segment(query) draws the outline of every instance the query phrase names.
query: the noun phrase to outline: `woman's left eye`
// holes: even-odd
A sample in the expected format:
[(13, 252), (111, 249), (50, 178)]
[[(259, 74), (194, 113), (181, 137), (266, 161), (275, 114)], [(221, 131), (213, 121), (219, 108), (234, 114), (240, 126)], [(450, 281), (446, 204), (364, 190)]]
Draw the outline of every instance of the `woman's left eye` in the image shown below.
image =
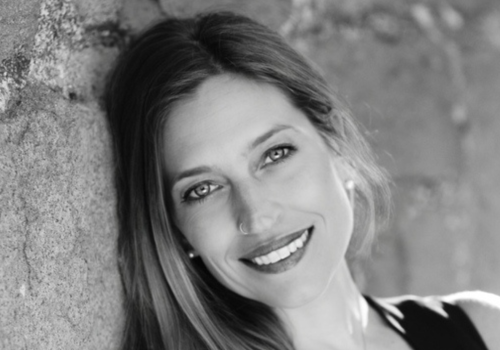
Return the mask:
[(281, 146), (275, 147), (269, 150), (265, 153), (264, 165), (280, 162), (284, 160), (290, 156), (296, 149), (292, 146), (286, 145), (288, 146)]

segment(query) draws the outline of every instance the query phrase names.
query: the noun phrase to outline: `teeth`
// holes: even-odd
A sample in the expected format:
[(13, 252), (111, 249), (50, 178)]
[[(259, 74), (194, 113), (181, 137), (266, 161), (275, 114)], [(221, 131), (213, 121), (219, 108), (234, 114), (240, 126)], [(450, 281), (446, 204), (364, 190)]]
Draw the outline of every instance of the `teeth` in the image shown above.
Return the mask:
[(300, 239), (299, 239), (295, 241), (297, 248), (299, 248), (299, 249), (303, 247), (303, 241)]
[(275, 263), (288, 257), (296, 251), (302, 248), (307, 239), (309, 234), (306, 229), (303, 234), (298, 238), (290, 243), (286, 246), (265, 255), (254, 258), (252, 262), (258, 265), (267, 265), (273, 263)]
[(268, 255), (270, 259), (271, 263), (275, 263), (280, 260), (281, 260), (280, 256), (279, 255), (276, 251), (274, 251), (269, 254)]
[(289, 249), (285, 246), (277, 251), (277, 252), (282, 260), (288, 257), (291, 253)]

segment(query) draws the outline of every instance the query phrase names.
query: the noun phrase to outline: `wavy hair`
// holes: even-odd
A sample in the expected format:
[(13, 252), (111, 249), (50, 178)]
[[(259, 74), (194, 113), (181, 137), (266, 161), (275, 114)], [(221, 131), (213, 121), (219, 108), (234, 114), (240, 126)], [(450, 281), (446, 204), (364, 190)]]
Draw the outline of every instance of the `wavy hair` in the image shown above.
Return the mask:
[(388, 187), (385, 175), (375, 164), (366, 142), (359, 131), (349, 110), (331, 90), (321, 75), (277, 34), (248, 18), (230, 13), (217, 12), (186, 19), (169, 18), (153, 26), (138, 36), (121, 56), (109, 79), (106, 97), (106, 108), (116, 156), (116, 181), (120, 227), (118, 242), (120, 269), (125, 292), (126, 318), (122, 349), (201, 349), (220, 350), (293, 349), (291, 338), (273, 310), (266, 305), (240, 296), (221, 285), (207, 270), (199, 258), (191, 260), (187, 257), (183, 236), (173, 225), (164, 175), (165, 160), (162, 154), (165, 122), (174, 106), (193, 95), (201, 84), (212, 76), (230, 74), (279, 87), (294, 105), (306, 115), (333, 150), (346, 160), (355, 183), (355, 231), (348, 251), (355, 252), (367, 241), (388, 212)]

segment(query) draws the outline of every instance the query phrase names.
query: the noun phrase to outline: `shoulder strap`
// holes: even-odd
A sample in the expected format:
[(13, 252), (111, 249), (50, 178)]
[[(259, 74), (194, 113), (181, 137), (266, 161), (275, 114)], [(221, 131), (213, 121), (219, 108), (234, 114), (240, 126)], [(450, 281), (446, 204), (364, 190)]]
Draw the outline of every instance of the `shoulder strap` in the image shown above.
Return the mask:
[(472, 322), (461, 308), (453, 304), (444, 302), (435, 297), (420, 298), (412, 296), (408, 296), (390, 299), (381, 299), (365, 297), (369, 304), (385, 321), (388, 325), (403, 337), (414, 350), (444, 350), (448, 349), (459, 350), (487, 350), (484, 342)]

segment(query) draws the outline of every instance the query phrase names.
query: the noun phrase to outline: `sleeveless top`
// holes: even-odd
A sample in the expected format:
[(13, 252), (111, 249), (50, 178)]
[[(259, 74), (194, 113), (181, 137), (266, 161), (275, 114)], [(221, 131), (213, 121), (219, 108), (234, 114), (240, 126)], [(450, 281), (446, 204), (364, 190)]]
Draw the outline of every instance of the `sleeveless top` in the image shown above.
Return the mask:
[(443, 301), (438, 297), (427, 297), (423, 298), (412, 296), (406, 296), (394, 298), (382, 299), (365, 296), (368, 303), (392, 329), (396, 332), (415, 350), (487, 350), (486, 345), (472, 322), (463, 310), (455, 304)]

